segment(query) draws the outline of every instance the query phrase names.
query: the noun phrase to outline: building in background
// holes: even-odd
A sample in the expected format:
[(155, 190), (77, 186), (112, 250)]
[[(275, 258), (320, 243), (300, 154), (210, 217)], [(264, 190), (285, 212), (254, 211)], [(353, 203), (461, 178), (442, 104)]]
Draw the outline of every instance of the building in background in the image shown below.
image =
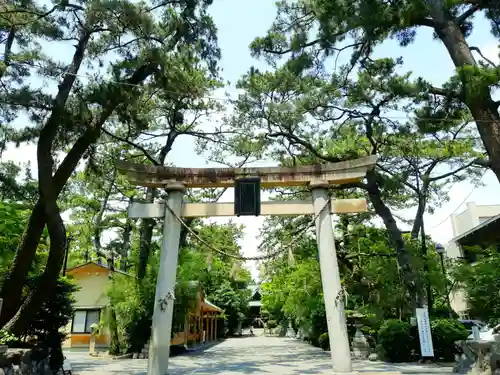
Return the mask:
[(250, 326), (263, 327), (263, 322), (261, 314), (261, 293), (259, 284), (252, 284), (247, 287), (251, 292), (251, 297), (248, 306), (249, 311), (247, 320), (246, 325)]
[[(462, 259), (471, 263), (477, 262), (477, 254), (466, 250), (466, 247), (475, 246), (489, 247), (500, 243), (500, 205), (477, 205), (473, 202), (468, 202), (465, 210), (459, 214), (452, 214), (451, 219), (453, 234), (453, 238), (445, 247), (446, 253), (446, 257), (452, 259)], [(450, 296), (450, 301), (452, 309), (462, 318), (468, 318), (468, 308), (465, 296), (462, 291), (455, 291)]]
[[(77, 285), (78, 289), (75, 293), (74, 315), (72, 320), (67, 327), (67, 337), (63, 346), (75, 348), (90, 346), (92, 325), (99, 325), (109, 301), (106, 293), (109, 282), (109, 277), (114, 271), (105, 264), (89, 262), (69, 269), (65, 272), (73, 281)], [(103, 328), (103, 332), (96, 338), (96, 348), (108, 347), (110, 340), (109, 330)]]
[[(109, 348), (110, 334), (103, 318), (109, 303), (107, 292), (110, 281), (110, 277), (114, 274), (120, 274), (126, 277), (135, 277), (101, 263), (89, 262), (69, 269), (65, 272), (79, 288), (74, 295), (75, 301), (74, 306), (75, 310), (73, 318), (65, 329), (66, 339), (63, 344), (63, 348), (90, 348), (92, 328), (93, 325), (102, 325), (102, 330), (95, 338), (95, 348), (103, 350)], [(171, 346), (192, 346), (217, 340), (224, 333), (224, 324), (222, 316), (223, 310), (216, 306), (206, 299), (201, 285), (197, 282), (192, 282), (192, 286), (197, 289), (196, 298), (184, 322), (173, 326), (172, 331)]]

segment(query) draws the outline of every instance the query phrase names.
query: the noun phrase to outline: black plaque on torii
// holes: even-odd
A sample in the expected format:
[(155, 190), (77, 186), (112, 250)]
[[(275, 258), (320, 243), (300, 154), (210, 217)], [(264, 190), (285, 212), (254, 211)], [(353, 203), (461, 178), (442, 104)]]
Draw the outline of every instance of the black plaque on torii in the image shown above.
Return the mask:
[(259, 177), (246, 177), (244, 178), (239, 178), (235, 179), (234, 192), (235, 190), (234, 207), (234, 213), (237, 217), (242, 216), (259, 216), (261, 212), (261, 186)]

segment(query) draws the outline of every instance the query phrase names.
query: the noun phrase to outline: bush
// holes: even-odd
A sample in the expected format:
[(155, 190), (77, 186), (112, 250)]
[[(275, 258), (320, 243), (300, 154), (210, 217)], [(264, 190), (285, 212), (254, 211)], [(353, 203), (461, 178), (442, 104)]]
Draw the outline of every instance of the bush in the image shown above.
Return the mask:
[(19, 339), (6, 330), (0, 329), (0, 345), (10, 345), (13, 343), (17, 342)]
[(155, 278), (149, 274), (139, 285), (133, 278), (121, 275), (113, 275), (112, 282), (108, 293), (113, 310), (115, 314), (114, 318), (109, 314), (108, 319), (108, 323), (111, 327), (114, 324), (112, 320), (116, 322), (116, 331), (117, 336), (112, 340), (117, 342), (113, 342), (113, 351), (128, 353), (136, 353), (142, 350), (150, 337), (151, 331), (151, 326), (154, 304), (154, 295), (155, 291), (154, 286)]
[(457, 321), (452, 319), (439, 319), (431, 321), (431, 328), (433, 343), (435, 357), (446, 361), (453, 361), (457, 350), (454, 343), (457, 341), (466, 339), (469, 333), (465, 327)]
[(269, 329), (273, 329), (277, 327), (277, 322), (274, 320), (269, 320), (267, 323), (267, 328)]
[[(409, 324), (398, 320), (387, 320), (382, 325), (378, 334), (377, 351), (381, 357), (390, 362), (400, 362), (409, 361), (420, 355), (420, 350), (418, 332), (418, 328), (410, 326)], [(459, 322), (452, 319), (436, 319), (431, 321), (431, 329), (435, 358), (446, 361), (453, 361), (455, 356), (458, 352), (455, 346), (455, 341), (464, 340), (468, 337), (468, 331)]]
[(318, 339), (318, 344), (321, 349), (326, 350), (330, 350), (329, 336), (328, 333), (324, 333), (320, 335)]
[(281, 337), (282, 337), (286, 336), (287, 330), (287, 326), (282, 324), (278, 324), (278, 325), (275, 330), (275, 335), (276, 333)]
[(378, 333), (377, 348), (378, 354), (385, 360), (391, 362), (404, 362), (409, 361), (412, 359), (415, 346), (415, 339), (411, 332), (411, 328), (410, 324), (397, 319), (392, 319), (384, 321)]
[[(60, 330), (66, 327), (72, 318), (74, 312), (73, 307), (74, 300), (73, 294), (78, 288), (67, 279), (62, 277), (57, 280), (53, 294), (43, 303), (41, 307), (22, 334), (22, 338), (26, 340), (36, 338), (33, 355), (33, 360), (40, 360), (49, 357), (49, 367), (54, 371), (60, 369), (64, 359), (61, 345), (67, 335)], [(42, 276), (38, 276), (28, 282), (33, 289), (36, 283), (40, 282)]]
[(450, 308), (446, 306), (442, 306), (438, 307), (434, 307), (432, 311), (432, 315), (431, 319), (449, 319), (450, 316), (455, 319), (457, 319), (460, 317), (452, 310), (450, 310)]

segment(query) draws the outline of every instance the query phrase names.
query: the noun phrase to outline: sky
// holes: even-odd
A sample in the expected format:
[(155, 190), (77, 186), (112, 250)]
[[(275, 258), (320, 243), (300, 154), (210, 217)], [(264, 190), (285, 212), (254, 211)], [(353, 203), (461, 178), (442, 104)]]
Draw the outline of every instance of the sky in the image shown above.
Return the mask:
[[(266, 63), (251, 58), (248, 46), (256, 36), (263, 36), (276, 16), (274, 2), (269, 0), (215, 0), (210, 12), (218, 29), (219, 45), (222, 51), (222, 76), (233, 84), (252, 66), (265, 69)], [(447, 80), (454, 71), (453, 65), (443, 45), (432, 38), (432, 34), (427, 30), (419, 32), (416, 42), (405, 48), (401, 48), (393, 40), (382, 44), (375, 52), (378, 57), (393, 57), (404, 56), (404, 70), (413, 72), (415, 76), (421, 76), (436, 85), (440, 85)], [(426, 232), (437, 242), (445, 243), (453, 237), (449, 215), (463, 211), (467, 202), (475, 202), (479, 204), (500, 204), (500, 198), (498, 181), (492, 172), (487, 172), (482, 180), (483, 186), (473, 186), (466, 182), (454, 185), (450, 192), (450, 201), (445, 203), (432, 215), (426, 214), (425, 219)], [(196, 154), (192, 139), (184, 137), (176, 141), (168, 161), (177, 167), (198, 167), (211, 166), (202, 155)], [(243, 218), (218, 218), (211, 221), (222, 222), (232, 220), (245, 226), (245, 237), (241, 244), (245, 256), (254, 256), (258, 254), (259, 232), (265, 217), (245, 217)], [(493, 60), (498, 61), (498, 42), (490, 35), (488, 23), (483, 19), (478, 19), (477, 25), (469, 40), (471, 44), (480, 47), (485, 55)], [(19, 162), (25, 162), (29, 160), (36, 160), (36, 150), (32, 145), (17, 149), (10, 147), (1, 159), (9, 159)], [(233, 192), (230, 188), (220, 201), (233, 201)], [(410, 218), (415, 214), (413, 209), (396, 213), (400, 216)], [(68, 53), (58, 50), (61, 55), (73, 55), (68, 45)], [(235, 95), (234, 89), (228, 88), (228, 93)], [(255, 277), (258, 271), (254, 269), (252, 273)]]

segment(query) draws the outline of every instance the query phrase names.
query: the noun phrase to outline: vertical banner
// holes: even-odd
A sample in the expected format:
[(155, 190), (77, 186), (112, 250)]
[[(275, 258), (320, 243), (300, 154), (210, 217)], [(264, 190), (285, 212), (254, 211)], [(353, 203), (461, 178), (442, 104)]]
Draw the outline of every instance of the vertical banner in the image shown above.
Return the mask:
[(433, 346), (430, 323), (429, 314), (427, 308), (416, 308), (416, 315), (418, 328), (421, 353), (422, 357), (434, 357), (434, 353)]

